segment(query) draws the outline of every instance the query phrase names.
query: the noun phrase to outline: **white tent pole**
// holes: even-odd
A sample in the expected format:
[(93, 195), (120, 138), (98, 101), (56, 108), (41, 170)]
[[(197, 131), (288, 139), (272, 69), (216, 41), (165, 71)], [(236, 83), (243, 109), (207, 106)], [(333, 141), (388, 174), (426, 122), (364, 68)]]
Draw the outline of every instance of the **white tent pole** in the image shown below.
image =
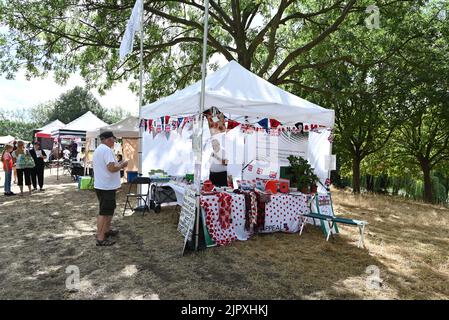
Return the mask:
[[(144, 1), (141, 1), (140, 32), (140, 59), (139, 57), (140, 70), (139, 81), (140, 79), (139, 94), (139, 121), (141, 121), (142, 113), (143, 91), (143, 39), (144, 31), (143, 33), (144, 13)], [(138, 157), (139, 161), (138, 170), (138, 176), (142, 176), (142, 161), (143, 139), (143, 127), (139, 125), (139, 148)], [(138, 191), (141, 193), (141, 190)]]
[(87, 173), (87, 164), (86, 149), (87, 151), (89, 147), (90, 149), (91, 138), (87, 138), (86, 136), (86, 141), (84, 149), (85, 149), (84, 156), (84, 174), (86, 177)]
[(59, 180), (59, 168), (60, 160), (59, 162), (60, 150), (60, 142), (59, 133), (58, 131), (58, 136), (57, 140), (58, 144), (58, 148), (57, 163), (57, 180)]
[(195, 231), (195, 250), (198, 250), (199, 240), (199, 232), (200, 210), (200, 197), (199, 197), (201, 189), (201, 174), (202, 158), (203, 144), (202, 140), (203, 136), (203, 116), (205, 101), (205, 80), (206, 76), (207, 50), (208, 28), (209, 4), (209, 0), (205, 0), (204, 6), (205, 8), (204, 24), (203, 41), (202, 73), (201, 88), (200, 102), (199, 115), (199, 138), (200, 147), (197, 161), (196, 166), (199, 166), (198, 170), (194, 171), (198, 174), (195, 178), (196, 189), (197, 195), (197, 209)]
[[(330, 143), (329, 149), (330, 149), (329, 155), (331, 156), (332, 155), (333, 143), (333, 139), (332, 139)], [(330, 182), (331, 176), (331, 170), (328, 170), (327, 178), (329, 179)], [(330, 132), (330, 136), (331, 134), (333, 138), (333, 133), (334, 133), (333, 129), (333, 127), (331, 131)], [(330, 184), (329, 187), (330, 189)]]

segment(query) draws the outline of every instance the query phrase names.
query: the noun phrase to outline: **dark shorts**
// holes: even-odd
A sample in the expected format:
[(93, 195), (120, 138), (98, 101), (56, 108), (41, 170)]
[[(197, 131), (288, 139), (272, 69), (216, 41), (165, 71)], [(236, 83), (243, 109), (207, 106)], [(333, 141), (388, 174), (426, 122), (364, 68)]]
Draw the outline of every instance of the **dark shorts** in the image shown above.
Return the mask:
[(112, 216), (116, 207), (116, 190), (105, 190), (95, 189), (96, 194), (99, 201), (99, 215), (108, 216)]

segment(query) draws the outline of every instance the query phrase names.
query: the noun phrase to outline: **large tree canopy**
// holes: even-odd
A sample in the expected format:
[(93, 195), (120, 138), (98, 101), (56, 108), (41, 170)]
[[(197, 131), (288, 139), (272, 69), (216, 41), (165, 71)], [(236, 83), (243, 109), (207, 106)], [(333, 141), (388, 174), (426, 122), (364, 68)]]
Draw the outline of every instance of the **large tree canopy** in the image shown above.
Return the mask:
[[(98, 86), (100, 90), (109, 89), (113, 82), (128, 79), (136, 80), (138, 71), (137, 44), (133, 54), (121, 63), (118, 58), (118, 48), (135, 0), (57, 0), (35, 1), (9, 0), (0, 6), (1, 22), (9, 29), (1, 51), (0, 71), (12, 75), (21, 67), (25, 67), (31, 77), (55, 69), (58, 81), (63, 81), (77, 69), (91, 86)], [(314, 1), (281, 0), (267, 1), (233, 0), (223, 1), (210, 0), (209, 56), (219, 54), (229, 60), (236, 59), (240, 64), (277, 85), (294, 82), (306, 85), (302, 80), (303, 71), (333, 65), (337, 63), (357, 64), (356, 59), (349, 54), (333, 56), (329, 60), (327, 52), (334, 49), (322, 45), (350, 20), (353, 27), (363, 26), (366, 16), (365, 9), (373, 1), (357, 0), (336, 0)], [(146, 83), (146, 98), (151, 100), (183, 87), (188, 83), (199, 78), (201, 57), (203, 2), (193, 0), (163, 1), (147, 0), (145, 4), (144, 58)], [(406, 9), (422, 1), (386, 0), (375, 3), (385, 12)], [(347, 18), (355, 14), (354, 20)]]
[[(325, 107), (334, 108), (336, 112), (336, 147), (343, 165), (352, 169), (355, 192), (359, 191), (361, 170), (374, 161), (377, 153), (382, 152), (390, 137), (391, 150), (410, 153), (414, 146), (406, 147), (398, 138), (413, 134), (413, 128), (421, 128), (419, 143), (430, 144), (430, 158), (439, 160), (443, 155), (439, 150), (447, 148), (443, 123), (436, 123), (433, 119), (441, 119), (442, 112), (447, 106), (449, 63), (449, 21), (444, 15), (449, 9), (449, 0), (381, 0), (374, 2), (380, 11), (380, 29), (368, 29), (364, 21), (373, 13), (366, 10), (373, 0), (210, 0), (210, 15), (208, 39), (208, 56), (220, 55), (224, 59), (235, 60), (248, 69), (275, 84)], [(48, 0), (44, 1), (0, 0), (0, 73), (13, 77), (18, 68), (25, 68), (30, 76), (41, 76), (53, 69), (58, 81), (63, 82), (74, 72), (79, 71), (90, 87), (97, 87), (101, 92), (110, 88), (114, 82), (128, 80), (136, 92), (138, 81), (138, 40), (132, 53), (123, 61), (119, 61), (118, 48), (135, 0)], [(204, 6), (201, 0), (145, 0), (144, 5), (145, 12), (144, 39), (145, 101), (151, 101), (173, 92), (200, 78)], [(424, 174), (428, 191), (429, 172), (421, 168)]]

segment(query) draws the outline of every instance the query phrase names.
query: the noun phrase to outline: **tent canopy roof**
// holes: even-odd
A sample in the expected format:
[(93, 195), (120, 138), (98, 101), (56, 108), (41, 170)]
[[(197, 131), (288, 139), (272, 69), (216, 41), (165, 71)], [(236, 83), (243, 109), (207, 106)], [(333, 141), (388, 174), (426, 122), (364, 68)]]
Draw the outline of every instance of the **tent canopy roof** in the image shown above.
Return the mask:
[(86, 112), (86, 113), (74, 120), (69, 123), (62, 128), (60, 129), (67, 130), (71, 130), (86, 131), (99, 128), (103, 126), (107, 126), (108, 124), (103, 121), (90, 111)]
[(63, 136), (72, 137), (84, 137), (86, 132), (86, 131), (96, 129), (108, 125), (108, 124), (103, 121), (90, 111), (89, 111), (84, 114), (66, 125), (62, 128), (54, 130), (52, 130), (52, 137), (59, 137)]
[(36, 131), (47, 133), (51, 134), (51, 131), (63, 128), (65, 125), (64, 123), (57, 119), (53, 121), (40, 128), (36, 129)]
[(0, 136), (0, 144), (7, 144), (12, 142), (16, 139), (13, 136), (9, 135), (5, 136)]
[[(303, 122), (317, 124), (333, 128), (334, 122), (334, 111), (319, 106), (279, 88), (249, 71), (234, 61), (231, 61), (222, 68), (206, 77), (205, 110), (215, 106), (226, 115), (235, 116), (246, 116), (257, 119), (272, 118), (277, 120), (284, 124), (294, 124), (298, 122)], [(142, 109), (142, 118), (157, 118), (163, 116), (190, 116), (198, 113), (200, 104), (201, 80), (194, 84), (145, 106)]]
[(87, 138), (95, 138), (99, 136), (103, 132), (108, 131), (112, 131), (116, 137), (127, 138), (138, 138), (139, 135), (138, 118), (139, 117), (131, 116), (113, 124), (104, 126), (99, 128), (95, 130), (89, 131), (85, 134)]

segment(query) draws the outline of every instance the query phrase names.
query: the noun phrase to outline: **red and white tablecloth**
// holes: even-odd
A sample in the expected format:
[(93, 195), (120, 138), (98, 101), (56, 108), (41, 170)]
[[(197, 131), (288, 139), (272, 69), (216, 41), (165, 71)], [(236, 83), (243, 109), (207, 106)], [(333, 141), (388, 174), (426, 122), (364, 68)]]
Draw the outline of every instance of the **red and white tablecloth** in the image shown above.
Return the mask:
[(231, 213), (230, 218), (231, 218), (229, 227), (225, 228), (220, 222), (219, 215), (219, 197), (216, 195), (201, 196), (200, 201), (205, 214), (205, 218), (206, 226), (211, 237), (217, 245), (225, 245), (236, 240), (247, 240), (249, 236), (248, 232), (245, 229), (245, 200), (244, 195), (236, 194), (231, 194), (232, 199), (231, 204)]
[(302, 214), (309, 213), (308, 200), (308, 196), (304, 194), (293, 195), (285, 194), (276, 194), (271, 196), (271, 201), (266, 203), (265, 212), (265, 224), (264, 229), (258, 231), (263, 233), (274, 232), (286, 232), (293, 233), (299, 231), (301, 221), (303, 220)]

